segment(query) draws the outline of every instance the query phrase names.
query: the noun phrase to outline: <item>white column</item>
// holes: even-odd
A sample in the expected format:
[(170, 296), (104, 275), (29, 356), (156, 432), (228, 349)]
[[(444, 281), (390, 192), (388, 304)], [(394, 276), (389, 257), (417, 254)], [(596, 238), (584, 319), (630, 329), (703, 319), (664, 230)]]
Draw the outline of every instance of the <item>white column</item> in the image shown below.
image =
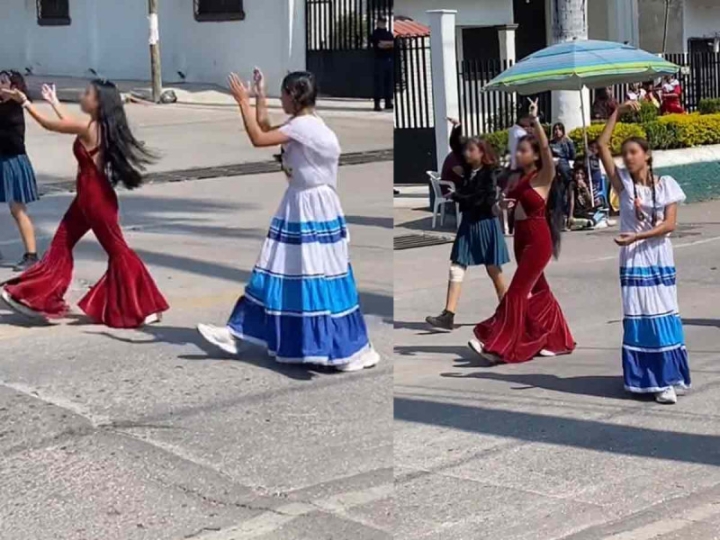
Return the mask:
[[(623, 43), (627, 42), (629, 44), (639, 48), (639, 17), (638, 4), (637, 0), (607, 0), (608, 18), (608, 40)], [(662, 32), (662, 28), (658, 31)]]
[(519, 26), (515, 24), (498, 27), (498, 34), (500, 50), (500, 59), (503, 61), (508, 60), (515, 64), (516, 56), (516, 30)]
[(450, 131), (446, 117), (459, 117), (459, 102), (457, 76), (456, 36), (456, 10), (435, 10), (429, 11), (431, 34), (431, 54), (433, 98), (437, 159), (438, 167), (440, 167), (449, 151), (449, 139)]
[(285, 50), (287, 66), (287, 70), (292, 71), (304, 70), (306, 67), (305, 17), (304, 1), (300, 0), (285, 0), (286, 10), (286, 25), (287, 31), (285, 39)]

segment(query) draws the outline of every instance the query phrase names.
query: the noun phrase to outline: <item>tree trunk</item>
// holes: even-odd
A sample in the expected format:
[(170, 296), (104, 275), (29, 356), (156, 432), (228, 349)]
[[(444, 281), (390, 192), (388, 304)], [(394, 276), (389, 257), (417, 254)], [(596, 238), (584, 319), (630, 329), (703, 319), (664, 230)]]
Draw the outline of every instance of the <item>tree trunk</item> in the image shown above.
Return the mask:
[[(549, 0), (551, 9), (552, 33), (552, 44), (570, 41), (575, 39), (584, 40), (588, 39), (587, 10), (587, 0)], [(572, 91), (565, 91), (553, 92), (553, 111), (556, 120), (563, 123), (568, 131), (583, 125), (582, 106), (581, 99), (585, 99), (585, 121), (589, 124), (589, 92), (586, 90), (581, 93)]]

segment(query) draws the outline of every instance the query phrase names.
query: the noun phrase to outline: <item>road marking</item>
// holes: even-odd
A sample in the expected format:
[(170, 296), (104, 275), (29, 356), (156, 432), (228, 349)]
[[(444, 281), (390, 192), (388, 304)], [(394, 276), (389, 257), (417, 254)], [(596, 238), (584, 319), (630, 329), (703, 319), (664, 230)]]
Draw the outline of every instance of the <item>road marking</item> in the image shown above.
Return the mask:
[(342, 515), (352, 508), (369, 504), (392, 496), (394, 492), (394, 485), (390, 484), (369, 488), (365, 490), (342, 493), (328, 498), (307, 503), (291, 503), (263, 513), (241, 524), (221, 531), (213, 532), (194, 537), (197, 540), (251, 540), (275, 532), (286, 524), (297, 518), (322, 510)]
[(681, 530), (691, 525), (696, 522), (701, 522), (717, 515), (720, 514), (720, 504), (716, 503), (711, 503), (691, 510), (678, 519), (664, 519), (632, 530), (607, 537), (606, 540), (651, 540), (663, 535)]

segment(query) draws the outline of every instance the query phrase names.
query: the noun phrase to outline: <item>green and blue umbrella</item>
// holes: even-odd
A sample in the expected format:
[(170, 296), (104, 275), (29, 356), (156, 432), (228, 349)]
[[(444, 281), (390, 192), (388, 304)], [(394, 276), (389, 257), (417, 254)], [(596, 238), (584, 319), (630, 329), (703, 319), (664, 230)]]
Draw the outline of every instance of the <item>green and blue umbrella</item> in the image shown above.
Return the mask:
[(490, 91), (516, 92), (522, 95), (530, 95), (553, 90), (572, 90), (579, 91), (586, 87), (591, 88), (646, 81), (661, 76), (677, 73), (680, 67), (658, 56), (628, 45), (613, 42), (592, 40), (576, 40), (557, 44), (531, 54), (489, 82), (484, 89)]

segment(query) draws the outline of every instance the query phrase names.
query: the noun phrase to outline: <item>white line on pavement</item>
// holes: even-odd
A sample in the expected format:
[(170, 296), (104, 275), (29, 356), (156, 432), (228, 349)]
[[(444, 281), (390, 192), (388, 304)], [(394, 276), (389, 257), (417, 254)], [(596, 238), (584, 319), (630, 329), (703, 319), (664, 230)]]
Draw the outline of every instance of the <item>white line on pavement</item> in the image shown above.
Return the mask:
[(328, 498), (307, 503), (293, 503), (279, 507), (274, 510), (265, 512), (243, 523), (225, 530), (214, 532), (196, 537), (196, 540), (252, 540), (276, 531), (286, 524), (298, 517), (304, 516), (322, 510), (342, 515), (352, 508), (369, 504), (392, 496), (394, 492), (394, 485), (390, 484), (370, 488), (360, 491), (349, 492), (336, 495)]
[(720, 505), (717, 503), (710, 503), (691, 510), (682, 516), (682, 518), (661, 520), (635, 529), (607, 537), (606, 540), (651, 540), (657, 538), (658, 536), (682, 530), (696, 522), (703, 521), (720, 514)]

